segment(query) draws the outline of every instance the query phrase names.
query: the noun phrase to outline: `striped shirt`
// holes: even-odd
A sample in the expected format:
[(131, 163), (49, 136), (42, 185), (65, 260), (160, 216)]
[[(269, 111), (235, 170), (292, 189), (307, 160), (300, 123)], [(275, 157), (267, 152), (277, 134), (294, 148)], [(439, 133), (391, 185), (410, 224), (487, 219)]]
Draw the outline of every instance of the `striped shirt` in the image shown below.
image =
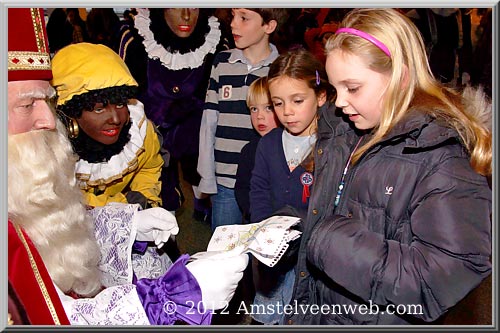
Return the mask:
[(240, 49), (233, 49), (221, 52), (215, 57), (210, 78), (200, 132), (200, 140), (198, 170), (202, 179), (199, 185), (200, 191), (204, 193), (217, 193), (216, 184), (230, 188), (234, 188), (239, 157), (241, 150), (250, 140), (258, 135), (252, 126), (249, 112), (246, 105), (246, 98), (249, 85), (256, 79), (267, 75), (270, 64), (279, 56), (278, 51), (274, 45), (270, 44), (271, 52), (269, 57), (255, 65), (251, 64)]

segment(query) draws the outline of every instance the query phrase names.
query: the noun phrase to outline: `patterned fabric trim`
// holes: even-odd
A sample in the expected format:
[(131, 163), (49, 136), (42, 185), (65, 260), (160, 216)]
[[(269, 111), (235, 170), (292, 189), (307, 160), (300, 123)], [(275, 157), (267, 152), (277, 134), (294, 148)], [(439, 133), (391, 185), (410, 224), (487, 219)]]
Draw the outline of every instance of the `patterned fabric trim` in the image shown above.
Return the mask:
[(36, 52), (18, 51), (12, 51), (8, 53), (8, 70), (51, 70), (50, 58), (49, 54), (40, 53)]
[(19, 228), (19, 226), (15, 225), (14, 228), (27, 252), (32, 269), (45, 301), (49, 310), (55, 325), (61, 325), (60, 321), (48, 291), (42, 278), (37, 265), (26, 240), (23, 234)]
[(40, 15), (40, 11), (36, 8), (31, 8), (31, 14), (33, 22), (33, 25), (35, 33), (38, 52), (43, 53), (48, 53), (47, 46), (46, 48), (45, 42), (46, 38), (45, 40), (44, 32), (42, 24), (42, 18)]

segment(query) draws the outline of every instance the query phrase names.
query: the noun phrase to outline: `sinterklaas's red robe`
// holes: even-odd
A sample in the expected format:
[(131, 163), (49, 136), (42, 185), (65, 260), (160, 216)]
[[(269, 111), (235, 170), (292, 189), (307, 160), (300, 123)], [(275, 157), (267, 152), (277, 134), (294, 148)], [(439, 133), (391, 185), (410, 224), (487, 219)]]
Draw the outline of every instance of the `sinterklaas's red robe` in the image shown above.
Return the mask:
[(31, 324), (34, 325), (70, 325), (59, 297), (57, 293), (52, 280), (48, 273), (40, 255), (34, 245), (26, 234), (21, 229), (9, 221), (8, 224), (8, 279), (25, 311)]

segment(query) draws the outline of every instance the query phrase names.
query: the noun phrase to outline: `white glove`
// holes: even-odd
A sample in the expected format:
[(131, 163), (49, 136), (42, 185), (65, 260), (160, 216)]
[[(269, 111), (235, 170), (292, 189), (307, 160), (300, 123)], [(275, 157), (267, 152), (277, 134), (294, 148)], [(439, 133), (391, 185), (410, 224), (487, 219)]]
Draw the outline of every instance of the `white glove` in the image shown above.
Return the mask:
[(175, 216), (171, 212), (159, 207), (155, 207), (136, 212), (133, 218), (133, 222), (137, 228), (137, 232), (136, 241), (153, 241), (159, 249), (167, 242), (171, 235), (178, 235), (179, 229)]
[(241, 254), (241, 251), (221, 251), (213, 255), (203, 255), (211, 252), (203, 252), (195, 254), (193, 257), (198, 257), (194, 261), (187, 264), (186, 267), (193, 275), (196, 279), (202, 292), (202, 299), (205, 309), (210, 310), (215, 310), (224, 308), (229, 303), (235, 292), (238, 282), (243, 278), (243, 272), (248, 264), (249, 258), (246, 253)]

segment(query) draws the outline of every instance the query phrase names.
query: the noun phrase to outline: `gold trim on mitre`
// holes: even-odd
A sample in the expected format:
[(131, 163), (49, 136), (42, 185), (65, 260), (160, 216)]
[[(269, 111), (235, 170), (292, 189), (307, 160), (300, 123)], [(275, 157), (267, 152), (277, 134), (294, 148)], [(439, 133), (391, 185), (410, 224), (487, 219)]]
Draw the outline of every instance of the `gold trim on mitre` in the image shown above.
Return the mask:
[(45, 54), (37, 52), (19, 51), (8, 51), (8, 70), (51, 70), (50, 58), (49, 54)]
[(38, 51), (42, 53), (48, 53), (47, 47), (46, 47), (45, 43), (45, 39), (44, 32), (42, 24), (42, 19), (43, 19), (40, 15), (40, 11), (36, 8), (31, 8), (30, 10), (33, 23)]
[(30, 11), (35, 35), (38, 52), (22, 51), (8, 51), (8, 70), (51, 70), (51, 64), (49, 51), (45, 43), (45, 38), (43, 26), (43, 19), (40, 14), (40, 11), (36, 8), (30, 8)]

